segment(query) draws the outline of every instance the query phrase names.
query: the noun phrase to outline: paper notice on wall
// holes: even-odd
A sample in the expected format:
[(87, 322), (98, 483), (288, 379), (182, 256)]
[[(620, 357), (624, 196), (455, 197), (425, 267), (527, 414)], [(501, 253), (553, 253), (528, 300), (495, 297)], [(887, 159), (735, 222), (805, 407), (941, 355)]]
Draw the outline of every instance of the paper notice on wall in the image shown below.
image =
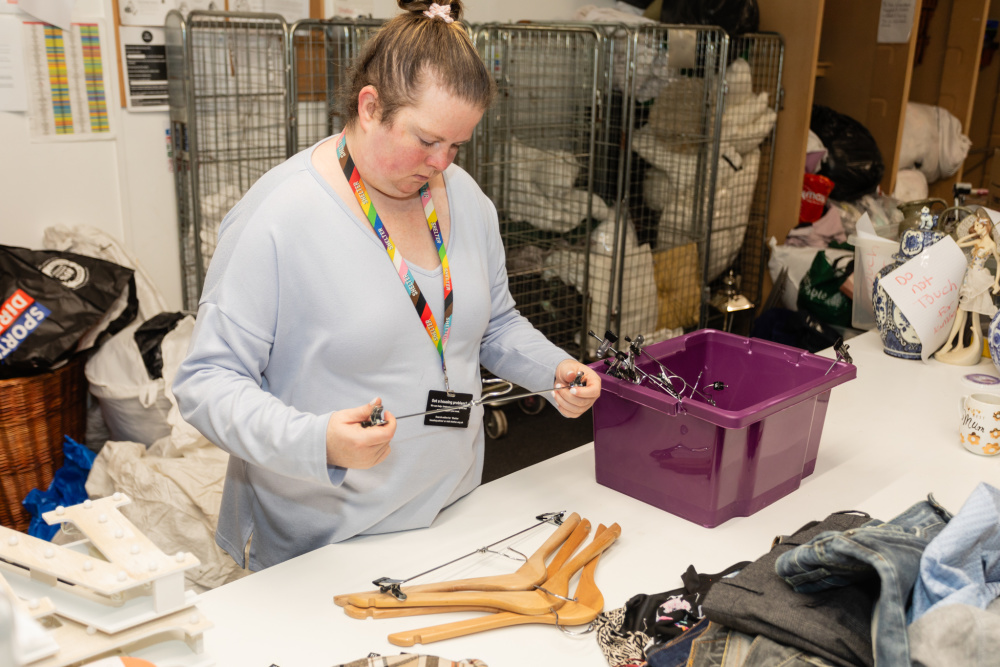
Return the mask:
[(22, 42), (25, 66), (30, 134), (33, 140), (47, 141), (68, 139), (89, 140), (114, 138), (112, 117), (108, 103), (110, 88), (106, 59), (114, 57), (100, 22), (74, 22), (68, 32), (42, 22), (24, 21), (22, 25)]
[(18, 5), (21, 11), (40, 21), (54, 25), (64, 30), (71, 30), (71, 21), (75, 0), (19, 0)]
[(21, 39), (21, 21), (11, 16), (0, 16), (0, 111), (22, 112), (27, 110), (27, 102), (22, 44)]
[(121, 45), (125, 79), (126, 107), (133, 111), (157, 111), (169, 109), (165, 35), (165, 28), (121, 26), (119, 33)]
[(877, 36), (877, 43), (905, 43), (909, 41), (914, 21), (914, 14), (917, 4), (917, 0), (881, 0), (880, 18)]
[(945, 343), (958, 311), (959, 291), (967, 269), (966, 256), (950, 236), (946, 237), (924, 249), (922, 253), (886, 275), (880, 282), (915, 330), (921, 342), (921, 357), (925, 361)]

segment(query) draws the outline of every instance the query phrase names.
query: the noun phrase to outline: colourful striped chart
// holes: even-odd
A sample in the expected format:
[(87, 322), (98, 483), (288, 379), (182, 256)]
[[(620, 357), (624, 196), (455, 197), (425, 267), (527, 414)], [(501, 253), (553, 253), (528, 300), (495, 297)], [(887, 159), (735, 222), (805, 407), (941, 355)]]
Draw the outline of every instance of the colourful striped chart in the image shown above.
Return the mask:
[(42, 22), (24, 22), (24, 44), (29, 104), (29, 121), (32, 135), (38, 138), (109, 138), (111, 134), (104, 63), (106, 49), (102, 50), (102, 30), (98, 23), (72, 23), (70, 32)]

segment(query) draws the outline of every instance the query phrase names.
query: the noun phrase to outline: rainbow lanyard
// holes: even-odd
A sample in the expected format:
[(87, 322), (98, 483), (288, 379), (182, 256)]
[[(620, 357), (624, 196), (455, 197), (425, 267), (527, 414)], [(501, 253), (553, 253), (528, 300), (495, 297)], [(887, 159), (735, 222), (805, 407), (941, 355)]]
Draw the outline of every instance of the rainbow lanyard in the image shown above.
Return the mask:
[(404, 287), (407, 291), (418, 315), (440, 356), (446, 391), (450, 394), (445, 358), (445, 350), (451, 329), (453, 310), (453, 286), (445, 246), (434, 206), (427, 182), (420, 188), (419, 193), (426, 219), (442, 265), (445, 313), (443, 335), (439, 330), (434, 316), (401, 254), (396, 248), (376, 211), (347, 148), (345, 132), (338, 141), (338, 155), (342, 169), (354, 192), (357, 200), (377, 236), (381, 241)]

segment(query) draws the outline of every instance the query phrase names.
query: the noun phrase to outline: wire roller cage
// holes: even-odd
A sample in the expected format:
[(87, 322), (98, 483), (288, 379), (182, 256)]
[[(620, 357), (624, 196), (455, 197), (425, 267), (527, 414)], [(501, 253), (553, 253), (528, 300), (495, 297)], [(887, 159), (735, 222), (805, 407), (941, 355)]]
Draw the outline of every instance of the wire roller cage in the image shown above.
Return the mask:
[(717, 174), (719, 121), (721, 113), (727, 36), (717, 27), (642, 24), (615, 29), (615, 41), (627, 43), (627, 47), (619, 46), (617, 59), (627, 54), (628, 68), (609, 61), (612, 99), (606, 137), (609, 171), (619, 171), (619, 205), (615, 233), (615, 260), (607, 316), (608, 328), (622, 336), (642, 335), (648, 343), (675, 336), (700, 325), (705, 268), (710, 258), (709, 239), (714, 206), (712, 195)]
[[(496, 206), (506, 253), (510, 289), (520, 311), (552, 341), (580, 359), (594, 355), (598, 343), (586, 334), (608, 330), (653, 342), (702, 326), (732, 324), (716, 306), (730, 270), (741, 279), (737, 291), (755, 305), (762, 291), (767, 211), (782, 54), (780, 36), (758, 33), (729, 39), (718, 27), (653, 24), (552, 23), (548, 24), (486, 24), (469, 27), (471, 37), (497, 83), (499, 95), (455, 161), (471, 173)], [(288, 26), (279, 15), (196, 11), (185, 17), (175, 11), (167, 16), (167, 49), (173, 147), (186, 307), (195, 310), (223, 216), (262, 174), (296, 152), (340, 131), (344, 126), (336, 102), (352, 60), (383, 22), (379, 20), (304, 20)]]
[(221, 219), (259, 177), (289, 156), (289, 96), (287, 50), (288, 30), (281, 15), (193, 11), (185, 17), (175, 10), (168, 13), (165, 24), (172, 145), (179, 214), (184, 306), (196, 311), (207, 268), (215, 247)]
[(594, 193), (593, 157), (599, 101), (597, 81), (603, 36), (592, 27), (486, 24), (473, 30), (474, 41), (498, 85), (497, 101), (485, 114), (474, 136), (468, 159), (470, 171), (497, 208), (506, 255), (510, 291), (521, 314), (528, 318), (549, 340), (582, 359), (586, 336), (590, 256), (586, 249), (594, 226), (614, 219), (614, 208)]
[(291, 99), (292, 111), (290, 119), (293, 145), (289, 153), (293, 154), (341, 131), (344, 125), (337, 102), (352, 61), (384, 22), (371, 19), (303, 20), (292, 25), (290, 29)]
[(721, 119), (719, 175), (715, 194), (716, 212), (712, 220), (711, 251), (705, 279), (710, 291), (703, 325), (749, 334), (753, 318), (735, 315), (743, 310), (751, 314), (761, 304), (767, 253), (767, 230), (777, 114), (781, 103), (781, 72), (783, 64), (783, 42), (779, 34), (771, 33), (751, 33), (730, 38), (727, 60), (725, 101)]

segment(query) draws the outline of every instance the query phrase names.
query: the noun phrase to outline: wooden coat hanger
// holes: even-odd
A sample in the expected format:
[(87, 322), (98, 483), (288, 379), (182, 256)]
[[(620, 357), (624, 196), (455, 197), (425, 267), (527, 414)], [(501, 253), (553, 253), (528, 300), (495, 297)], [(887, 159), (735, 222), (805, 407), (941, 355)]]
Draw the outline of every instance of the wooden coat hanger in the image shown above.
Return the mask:
[(548, 613), (562, 606), (566, 600), (570, 578), (590, 561), (613, 543), (620, 534), (620, 527), (616, 522), (593, 540), (585, 549), (575, 556), (552, 577), (545, 582), (544, 590), (524, 591), (467, 591), (411, 593), (404, 602), (386, 594), (371, 596), (348, 596), (349, 603), (358, 607), (373, 606), (395, 608), (418, 606), (484, 606), (522, 614), (535, 615)]
[[(411, 607), (394, 609), (390, 608), (370, 607), (358, 607), (348, 604), (344, 604), (345, 614), (353, 618), (362, 619), (371, 618), (378, 619), (429, 614), (446, 613), (458, 611), (475, 611), (496, 612), (501, 611), (495, 608), (474, 606), (460, 607)], [(590, 521), (584, 518), (577, 525), (546, 568), (546, 575), (541, 582), (533, 582), (522, 590), (533, 590), (536, 584), (543, 582), (558, 572), (583, 541), (590, 530)], [(346, 599), (350, 596), (338, 596)]]
[[(418, 629), (389, 634), (388, 641), (396, 646), (407, 647), (417, 644), (426, 644), (498, 628), (524, 624), (581, 625), (591, 623), (603, 610), (604, 598), (596, 583), (594, 575), (600, 557), (599, 553), (584, 566), (576, 591), (576, 602), (566, 602), (558, 611), (540, 615), (527, 615), (505, 612)], [(595, 534), (595, 540), (606, 530), (602, 524)]]
[[(485, 591), (526, 591), (543, 582), (547, 577), (545, 561), (573, 532), (581, 522), (580, 514), (573, 512), (563, 522), (517, 571), (507, 574), (430, 583), (406, 587), (406, 594), (419, 593), (472, 590)], [(373, 602), (362, 604), (348, 601), (352, 598), (374, 600), (386, 595), (376, 590), (361, 593), (345, 594), (334, 596), (334, 603), (340, 606), (351, 604), (356, 607), (373, 607), (377, 605)]]

